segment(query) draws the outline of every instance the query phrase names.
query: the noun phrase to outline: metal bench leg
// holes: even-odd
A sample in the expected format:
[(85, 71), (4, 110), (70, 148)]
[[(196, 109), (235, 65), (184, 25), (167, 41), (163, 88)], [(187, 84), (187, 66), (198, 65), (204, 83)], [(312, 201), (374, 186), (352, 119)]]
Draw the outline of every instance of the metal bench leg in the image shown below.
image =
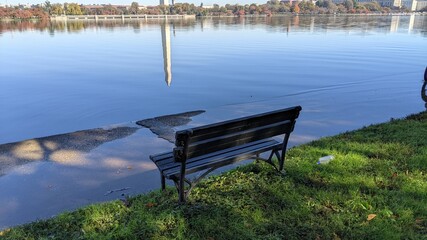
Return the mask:
[(270, 154), (267, 160), (267, 162), (271, 162), (273, 156), (276, 150), (273, 149)]
[(284, 139), (282, 147), (281, 155), (279, 161), (279, 171), (281, 172), (283, 171), (285, 158), (286, 153), (287, 145), (289, 138), (290, 134), (286, 134), (284, 138)]
[(186, 202), (185, 195), (184, 180), (182, 177), (179, 181), (178, 187), (179, 197), (179, 203), (184, 203)]
[(179, 203), (184, 203), (186, 202), (185, 195), (185, 185), (184, 187), (185, 179), (185, 163), (181, 163), (181, 172), (179, 181), (178, 185), (179, 199)]
[(261, 154), (257, 153), (255, 159), (255, 163), (258, 164), (259, 162), (260, 155)]
[(161, 185), (162, 191), (164, 191), (166, 187), (165, 180), (165, 178), (161, 172)]

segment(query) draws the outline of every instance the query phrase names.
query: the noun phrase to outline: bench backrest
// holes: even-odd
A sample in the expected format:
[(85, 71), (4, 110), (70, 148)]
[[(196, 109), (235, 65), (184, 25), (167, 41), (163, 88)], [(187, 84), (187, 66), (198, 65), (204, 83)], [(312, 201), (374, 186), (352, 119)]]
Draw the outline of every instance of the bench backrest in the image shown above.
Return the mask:
[(293, 131), (296, 119), (298, 118), (301, 106), (293, 107), (255, 115), (203, 126), (179, 131), (177, 131), (174, 152), (174, 157), (176, 162), (184, 162), (188, 159), (237, 146), (283, 134), (289, 134)]

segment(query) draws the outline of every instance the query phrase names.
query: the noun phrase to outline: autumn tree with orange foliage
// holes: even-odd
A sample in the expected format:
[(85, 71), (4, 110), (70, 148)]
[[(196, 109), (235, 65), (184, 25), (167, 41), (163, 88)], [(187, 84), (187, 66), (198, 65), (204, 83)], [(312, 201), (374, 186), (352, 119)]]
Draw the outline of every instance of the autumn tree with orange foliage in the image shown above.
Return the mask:
[(300, 6), (299, 8), (298, 3), (295, 3), (295, 4), (291, 6), (291, 12), (299, 14), (297, 13), (300, 13)]
[(0, 18), (24, 19), (38, 18), (39, 19), (48, 19), (48, 15), (43, 9), (39, 8), (23, 9), (19, 9), (8, 7), (6, 8), (0, 8)]

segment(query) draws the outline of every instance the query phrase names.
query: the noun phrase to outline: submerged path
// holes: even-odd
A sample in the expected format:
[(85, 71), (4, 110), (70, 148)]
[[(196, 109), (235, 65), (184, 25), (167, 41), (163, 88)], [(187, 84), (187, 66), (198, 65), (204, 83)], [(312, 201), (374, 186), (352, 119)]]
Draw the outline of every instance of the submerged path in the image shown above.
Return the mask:
[[(0, 232), (0, 237), (7, 239), (115, 239), (137, 238), (142, 239), (198, 239), (208, 237), (214, 239), (266, 239), (270, 238), (287, 239), (425, 239), (427, 228), (427, 209), (424, 204), (427, 197), (427, 137), (427, 111), (405, 118), (371, 126), (319, 140), (290, 150), (287, 154), (286, 175), (279, 174), (268, 164), (253, 164), (204, 180), (194, 191), (187, 204), (179, 205), (176, 192), (172, 187), (163, 192), (158, 191), (104, 204), (97, 204), (45, 221), (36, 222)], [(335, 158), (330, 163), (316, 164), (317, 158), (331, 153)]]

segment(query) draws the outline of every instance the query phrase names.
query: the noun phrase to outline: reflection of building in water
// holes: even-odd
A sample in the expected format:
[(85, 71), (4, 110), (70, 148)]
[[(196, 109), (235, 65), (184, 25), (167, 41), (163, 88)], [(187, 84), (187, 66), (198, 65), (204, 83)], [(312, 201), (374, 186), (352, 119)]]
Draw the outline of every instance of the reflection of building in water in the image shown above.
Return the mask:
[(392, 16), (390, 26), (390, 32), (397, 32), (399, 25), (400, 17), (399, 15), (397, 16)]
[(411, 32), (413, 29), (414, 28), (415, 16), (413, 13), (410, 17), (409, 23), (408, 32)]
[(170, 36), (170, 28), (168, 23), (166, 23), (161, 25), (162, 43), (163, 52), (164, 68), (165, 76), (165, 80), (168, 86), (170, 86), (172, 78), (171, 67), (171, 55)]
[(414, 14), (411, 14), (409, 17), (405, 16), (393, 16), (391, 17), (390, 28), (390, 32), (397, 32), (399, 28), (402, 30), (407, 29), (409, 33), (413, 32), (415, 28), (416, 31), (423, 30), (425, 27), (424, 19), (426, 19), (422, 17), (418, 17), (418, 16)]
[(310, 33), (313, 33), (314, 31), (315, 22), (314, 19), (315, 21), (314, 17), (311, 17), (310, 26)]

